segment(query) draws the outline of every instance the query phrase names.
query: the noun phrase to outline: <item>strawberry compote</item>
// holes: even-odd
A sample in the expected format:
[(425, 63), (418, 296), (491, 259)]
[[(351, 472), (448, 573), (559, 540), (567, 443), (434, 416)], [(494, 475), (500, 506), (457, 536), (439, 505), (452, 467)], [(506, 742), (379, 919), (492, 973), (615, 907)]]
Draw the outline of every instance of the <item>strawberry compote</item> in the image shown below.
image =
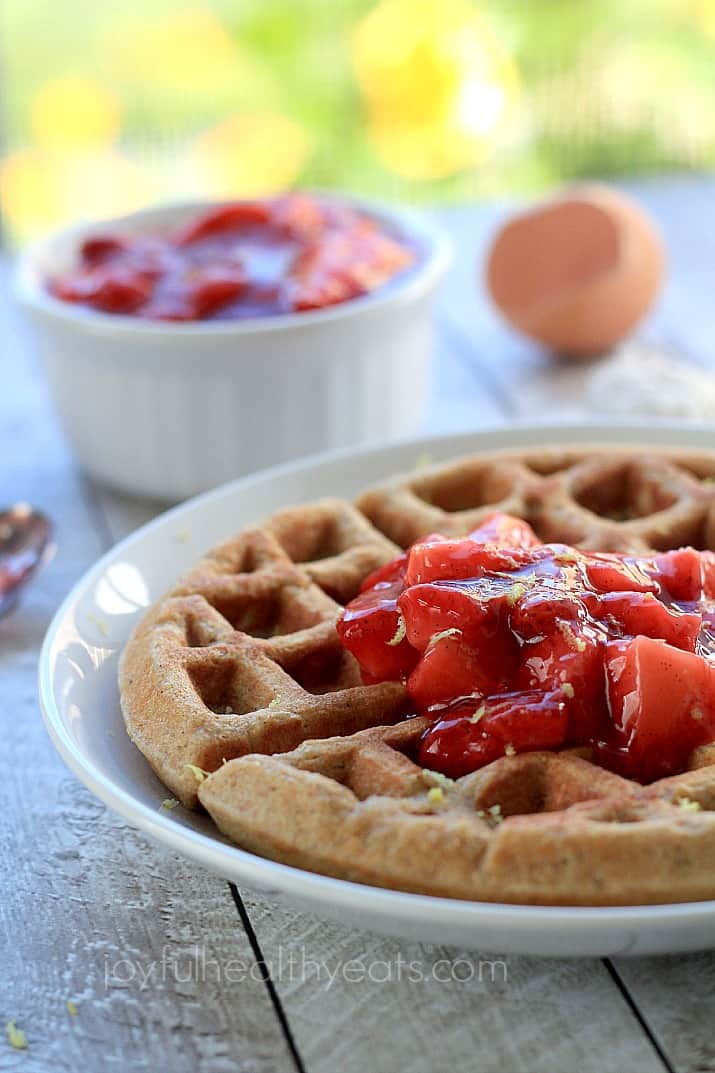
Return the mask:
[(78, 266), (48, 282), (49, 291), (58, 298), (103, 312), (165, 321), (228, 320), (314, 310), (335, 305), (365, 294), (385, 284), (415, 260), (415, 252), (405, 242), (388, 233), (377, 220), (342, 203), (295, 192), (278, 198), (221, 205), (198, 215), (176, 230), (162, 233), (101, 233), (85, 240), (78, 252)]
[(424, 766), (457, 778), (501, 757), (525, 751), (589, 745), (599, 764), (644, 783), (683, 770), (693, 749), (715, 739), (715, 554), (688, 547), (645, 556), (587, 552), (558, 544), (542, 544), (525, 521), (495, 513), (463, 540), (430, 535), (365, 580), (360, 594), (346, 607), (338, 628), (343, 645), (359, 660), (365, 682), (404, 680), (416, 712), (433, 720), (421, 741), (418, 760)]

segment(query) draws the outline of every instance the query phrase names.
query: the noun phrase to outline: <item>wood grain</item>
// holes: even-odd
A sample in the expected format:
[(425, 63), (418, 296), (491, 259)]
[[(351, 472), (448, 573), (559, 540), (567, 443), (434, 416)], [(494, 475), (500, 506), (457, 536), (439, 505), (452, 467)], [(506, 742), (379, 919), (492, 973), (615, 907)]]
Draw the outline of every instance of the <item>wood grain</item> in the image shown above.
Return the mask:
[[(715, 1073), (715, 1041), (711, 1029), (715, 1007), (715, 957), (711, 951), (702, 953), (655, 958), (618, 959), (615, 963), (619, 976), (637, 1003), (645, 1022), (678, 1073)], [(715, 933), (704, 937), (704, 942), (715, 943)]]
[[(21, 349), (19, 331), (5, 334), (17, 340), (8, 377), (13, 390), (0, 398), (3, 501), (29, 499), (57, 519), (58, 557), (30, 589), (20, 609), (0, 622), (0, 715), (5, 736), (0, 783), (0, 842), (5, 862), (0, 880), (0, 914), (3, 940), (1, 1069), (58, 1073), (105, 1069), (136, 1071), (171, 1070), (208, 1073), (293, 1071), (294, 1067), (263, 981), (252, 970), (254, 956), (224, 882), (153, 846), (113, 816), (66, 771), (42, 727), (36, 696), (36, 659), (43, 634), (61, 598), (107, 544), (91, 492), (67, 456), (42, 392)], [(28, 1051), (12, 1051), (4, 1037), (4, 1023), (11, 1018), (27, 1033)], [(77, 1003), (77, 1016), (68, 1013), (67, 1000)], [(247, 978), (235, 983), (243, 964)]]
[(268, 964), (273, 966), (276, 987), (308, 1070), (312, 1073), (365, 1073), (395, 1073), (444, 1073), (470, 1068), (483, 1073), (637, 1073), (661, 1072), (664, 1067), (598, 960), (562, 960), (498, 956), (388, 939), (290, 910), (259, 895), (244, 892), (249, 913)]

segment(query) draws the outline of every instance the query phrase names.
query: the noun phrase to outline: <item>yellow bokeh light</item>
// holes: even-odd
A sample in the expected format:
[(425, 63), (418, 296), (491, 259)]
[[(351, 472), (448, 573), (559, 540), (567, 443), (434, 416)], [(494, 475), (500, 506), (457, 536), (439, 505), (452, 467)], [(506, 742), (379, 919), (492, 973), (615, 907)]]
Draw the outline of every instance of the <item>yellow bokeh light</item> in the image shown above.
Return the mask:
[(193, 142), (186, 155), (185, 166), (192, 174), (192, 185), (206, 195), (215, 197), (258, 196), (279, 192), (293, 184), (300, 174), (309, 154), (309, 140), (303, 128), (290, 118), (274, 113), (237, 115), (206, 131)]
[(425, 180), (447, 176), (477, 164), (494, 150), (512, 115), (520, 86), (515, 66), (468, 0), (382, 0), (359, 25), (354, 38), (353, 57), (357, 79), (367, 107), (369, 128), (380, 157), (391, 170), (406, 177)]
[(26, 148), (9, 155), (0, 162), (0, 205), (14, 235), (25, 240), (54, 227), (63, 226), (74, 221), (118, 214), (131, 211), (146, 203), (155, 192), (146, 174), (130, 159), (114, 150), (96, 153), (69, 155)]
[(31, 103), (30, 124), (34, 141), (40, 148), (50, 150), (71, 147), (93, 147), (111, 143), (119, 132), (121, 118), (119, 102), (113, 93), (100, 82), (85, 77), (69, 75), (46, 82), (37, 90)]
[(141, 26), (132, 26), (122, 37), (109, 39), (105, 48), (108, 64), (121, 77), (131, 77), (171, 91), (191, 92), (209, 91), (233, 72), (236, 64), (236, 50), (230, 35), (220, 20), (211, 10), (204, 8), (186, 8), (153, 23), (143, 22)]
[(708, 36), (715, 37), (715, 0), (691, 0), (690, 8), (693, 18), (700, 27)]
[(6, 156), (0, 164), (0, 203), (4, 215), (14, 230), (24, 236), (30, 235), (34, 230), (38, 232), (53, 225), (57, 218), (57, 191), (44, 166), (44, 155), (34, 150), (22, 150)]

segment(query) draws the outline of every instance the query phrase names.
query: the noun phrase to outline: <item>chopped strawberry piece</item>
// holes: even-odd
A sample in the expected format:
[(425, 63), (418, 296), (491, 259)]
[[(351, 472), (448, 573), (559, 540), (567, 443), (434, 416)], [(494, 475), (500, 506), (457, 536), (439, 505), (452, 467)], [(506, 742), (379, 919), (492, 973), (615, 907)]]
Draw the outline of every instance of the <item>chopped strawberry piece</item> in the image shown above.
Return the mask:
[(557, 748), (565, 743), (568, 723), (563, 694), (533, 691), (507, 694), (474, 704), (462, 705), (438, 720), (423, 736), (418, 757), (419, 764), (455, 779), (506, 755), (532, 750)]
[(292, 238), (313, 241), (321, 235), (328, 225), (325, 208), (315, 199), (301, 194), (292, 193), (277, 199), (274, 210), (275, 221), (276, 225), (283, 233)]
[(405, 248), (372, 226), (349, 230), (323, 232), (315, 241), (306, 241), (292, 263), (291, 272), (292, 279), (291, 296), (292, 307), (297, 310), (306, 310), (335, 304), (363, 294), (376, 288), (411, 262), (411, 255)]
[(699, 553), (700, 555), (703, 580), (703, 592), (705, 597), (711, 598), (715, 598), (715, 552), (707, 550)]
[(628, 591), (633, 592), (651, 592), (655, 594), (659, 592), (658, 582), (651, 577), (647, 570), (647, 564), (636, 559), (609, 554), (589, 554), (585, 560), (587, 577), (591, 585), (600, 592)]
[(691, 547), (686, 547), (655, 555), (656, 569), (653, 576), (665, 589), (672, 599), (683, 601), (698, 601), (703, 594), (703, 565), (701, 554)]
[(180, 247), (192, 244), (208, 237), (248, 227), (267, 225), (271, 218), (270, 206), (264, 202), (241, 202), (222, 206), (208, 212), (178, 231), (175, 239), (176, 245)]
[(391, 583), (399, 579), (404, 580), (407, 567), (407, 561), (408, 559), (407, 552), (388, 563), (378, 568), (369, 574), (362, 583), (360, 590), (361, 593), (382, 585)]
[(377, 593), (372, 590), (356, 597), (345, 611), (337, 626), (338, 634), (344, 647), (354, 655), (364, 672), (373, 680), (404, 680), (420, 657), (407, 641), (404, 622), (397, 608), (397, 599), (402, 589), (402, 583), (399, 579), (392, 583), (383, 583)]
[(499, 666), (485, 662), (477, 650), (466, 644), (462, 644), (458, 635), (446, 635), (437, 639), (433, 645), (426, 650), (410, 675), (407, 683), (408, 691), (419, 710), (427, 711), (435, 705), (441, 706), (458, 698), (482, 696), (505, 688), (505, 682)]
[(230, 302), (235, 300), (245, 291), (247, 284), (245, 273), (237, 268), (230, 270), (219, 267), (213, 269), (206, 269), (192, 280), (188, 298), (192, 304), (195, 317), (200, 319), (205, 317)]
[(64, 283), (56, 281), (51, 288), (55, 296), (65, 300), (82, 302), (99, 311), (121, 314), (131, 313), (142, 307), (152, 293), (153, 283), (144, 275), (124, 269), (101, 266)]
[(584, 742), (601, 731), (607, 713), (603, 688), (604, 673), (603, 638), (592, 629), (580, 631), (572, 624), (564, 620), (555, 632), (542, 641), (525, 645), (521, 651), (522, 662), (516, 678), (517, 687), (527, 690), (561, 691), (568, 714), (568, 740), (572, 742)]
[(470, 644), (478, 648), (488, 642), (492, 642), (498, 630), (499, 605), (493, 601), (480, 602), (464, 589), (442, 584), (412, 585), (401, 594), (398, 603), (407, 624), (407, 635), (411, 645), (423, 653), (433, 645), (435, 637), (446, 631), (454, 630)]
[(541, 546), (542, 543), (526, 521), (501, 512), (495, 512), (486, 516), (477, 529), (469, 533), (469, 539), (479, 543), (490, 543), (511, 548), (529, 548)]
[(84, 241), (80, 249), (80, 256), (84, 264), (92, 267), (104, 263), (114, 255), (126, 249), (126, 244), (121, 238), (96, 236)]
[(661, 602), (650, 593), (634, 593), (618, 592), (602, 594), (599, 601), (601, 616), (609, 624), (611, 635), (634, 636), (638, 634), (661, 639), (678, 648), (689, 651), (695, 651), (697, 640), (702, 623), (701, 613), (683, 611), (674, 606), (670, 607)]
[(509, 614), (509, 626), (521, 641), (527, 641), (553, 635), (558, 636), (562, 623), (571, 623), (571, 631), (580, 631), (580, 621), (585, 615), (584, 603), (575, 596), (559, 591), (530, 591), (524, 583), (516, 582), (509, 595), (509, 600), (513, 601)]
[(682, 770), (691, 751), (699, 745), (715, 739), (715, 666), (693, 653), (685, 652), (659, 640), (640, 636), (628, 641), (608, 644), (606, 661), (608, 698), (614, 726), (613, 741), (627, 750), (623, 756), (623, 772), (646, 782)]
[(459, 580), (480, 577), (486, 573), (499, 572), (510, 572), (533, 563), (538, 558), (533, 550), (521, 548), (510, 549), (466, 538), (424, 543), (420, 541), (410, 549), (406, 582), (411, 585), (430, 581)]

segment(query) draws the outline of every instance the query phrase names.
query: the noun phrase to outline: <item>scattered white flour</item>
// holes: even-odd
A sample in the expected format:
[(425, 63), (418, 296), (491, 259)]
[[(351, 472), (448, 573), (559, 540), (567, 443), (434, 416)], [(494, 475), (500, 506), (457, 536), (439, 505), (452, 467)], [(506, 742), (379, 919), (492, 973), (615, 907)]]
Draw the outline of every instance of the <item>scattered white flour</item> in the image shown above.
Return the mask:
[(710, 420), (715, 419), (715, 375), (658, 351), (636, 344), (629, 344), (620, 349), (596, 369), (588, 378), (585, 385), (586, 400), (590, 409), (615, 415)]

